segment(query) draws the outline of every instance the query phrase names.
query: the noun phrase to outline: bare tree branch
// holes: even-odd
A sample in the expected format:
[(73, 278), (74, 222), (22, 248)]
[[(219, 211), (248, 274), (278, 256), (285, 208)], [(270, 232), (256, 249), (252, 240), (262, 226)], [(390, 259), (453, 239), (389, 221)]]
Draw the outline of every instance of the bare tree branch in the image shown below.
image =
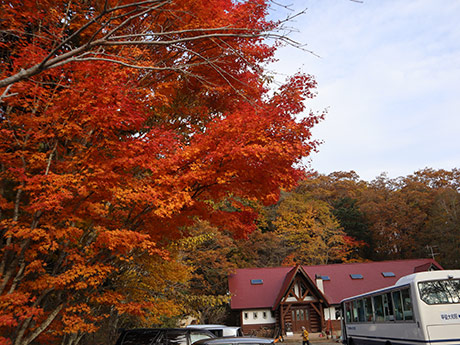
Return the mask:
[[(289, 38), (287, 34), (280, 32), (287, 29), (282, 24), (290, 20), (298, 14), (279, 22), (281, 26), (274, 32), (255, 31), (244, 27), (230, 27), (226, 26), (201, 29), (174, 30), (168, 31), (154, 31), (146, 30), (142, 33), (117, 34), (126, 28), (133, 21), (146, 16), (154, 20), (153, 13), (168, 4), (172, 3), (172, 0), (152, 0), (150, 1), (139, 1), (110, 8), (104, 7), (99, 14), (90, 19), (74, 32), (67, 37), (62, 38), (42, 61), (28, 68), (22, 70), (0, 81), (0, 88), (9, 86), (17, 82), (28, 79), (45, 71), (54, 68), (73, 62), (96, 60), (116, 63), (131, 68), (162, 71), (167, 70), (184, 72), (185, 66), (178, 66), (173, 63), (162, 66), (138, 63), (134, 64), (127, 61), (120, 55), (112, 54), (112, 59), (107, 59), (103, 52), (98, 49), (102, 47), (115, 47), (129, 46), (134, 47), (177, 46), (182, 44), (215, 39), (233, 38), (252, 39), (270, 39), (277, 40), (307, 51), (301, 44)], [(96, 25), (100, 26), (93, 31), (90, 37), (79, 45), (69, 49), (70, 43)], [(122, 21), (111, 29), (110, 24), (117, 18)], [(0, 98), (6, 98), (9, 90), (5, 90)], [(127, 9), (133, 9), (125, 13), (119, 13)], [(117, 15), (110, 18), (111, 14)]]

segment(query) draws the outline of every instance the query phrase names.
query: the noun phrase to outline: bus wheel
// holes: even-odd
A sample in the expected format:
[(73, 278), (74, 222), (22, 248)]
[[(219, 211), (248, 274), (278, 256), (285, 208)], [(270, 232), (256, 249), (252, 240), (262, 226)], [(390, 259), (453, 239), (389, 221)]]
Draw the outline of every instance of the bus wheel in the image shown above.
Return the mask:
[(354, 340), (352, 338), (348, 338), (347, 341), (347, 345), (354, 345)]
[(386, 341), (385, 345), (392, 345), (390, 341)]

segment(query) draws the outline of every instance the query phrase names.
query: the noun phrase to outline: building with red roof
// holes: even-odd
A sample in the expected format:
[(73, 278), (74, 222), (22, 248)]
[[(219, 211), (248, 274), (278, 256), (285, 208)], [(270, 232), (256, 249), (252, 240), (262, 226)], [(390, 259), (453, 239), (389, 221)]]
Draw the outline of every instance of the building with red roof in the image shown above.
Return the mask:
[(313, 332), (319, 332), (328, 327), (339, 328), (338, 316), (336, 312), (341, 301), (345, 298), (393, 285), (402, 277), (417, 272), (443, 269), (434, 259), (414, 259), (389, 261), (307, 266), (254, 268), (240, 269), (229, 276), (229, 289), (231, 296), (231, 309), (240, 313), (240, 322), (244, 333), (263, 328), (277, 329), (283, 334), (288, 331), (299, 332), (302, 326)]

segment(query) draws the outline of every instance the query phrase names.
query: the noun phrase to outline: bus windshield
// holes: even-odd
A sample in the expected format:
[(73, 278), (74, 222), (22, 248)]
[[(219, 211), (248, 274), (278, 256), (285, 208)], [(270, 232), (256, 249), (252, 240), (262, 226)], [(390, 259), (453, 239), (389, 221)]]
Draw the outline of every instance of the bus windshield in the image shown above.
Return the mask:
[(422, 300), (429, 305), (442, 304), (449, 304), (460, 303), (460, 279), (451, 279), (447, 280), (443, 280), (423, 282), (419, 282), (418, 286), (420, 294)]

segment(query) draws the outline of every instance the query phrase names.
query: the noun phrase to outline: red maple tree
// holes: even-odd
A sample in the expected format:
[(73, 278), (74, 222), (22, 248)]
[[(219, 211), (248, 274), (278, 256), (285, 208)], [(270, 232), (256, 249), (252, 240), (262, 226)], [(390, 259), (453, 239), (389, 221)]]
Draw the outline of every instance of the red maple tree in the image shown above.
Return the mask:
[[(129, 290), (117, 288), (117, 277), (129, 270), (136, 272), (136, 260), (145, 253), (162, 260), (170, 260), (164, 246), (171, 240), (181, 238), (183, 228), (200, 218), (242, 237), (254, 228), (256, 212), (240, 200), (258, 200), (267, 204), (276, 201), (280, 188), (292, 187), (303, 171), (292, 167), (317, 146), (311, 139), (310, 128), (322, 118), (312, 114), (299, 120), (295, 117), (301, 113), (315, 83), (310, 76), (298, 75), (291, 78), (272, 95), (268, 91), (263, 64), (273, 58), (275, 49), (264, 38), (277, 38), (276, 29), (281, 24), (267, 21), (267, 0), (197, 0), (91, 1), (1, 1), (0, 82), (0, 225), (1, 229), (0, 298), (0, 343), (23, 344), (60, 340), (64, 344), (76, 344), (85, 333), (95, 331), (108, 312), (142, 314), (154, 310), (164, 312), (172, 302), (163, 296), (151, 298), (148, 303), (129, 296)], [(220, 207), (223, 201), (233, 207)]]

